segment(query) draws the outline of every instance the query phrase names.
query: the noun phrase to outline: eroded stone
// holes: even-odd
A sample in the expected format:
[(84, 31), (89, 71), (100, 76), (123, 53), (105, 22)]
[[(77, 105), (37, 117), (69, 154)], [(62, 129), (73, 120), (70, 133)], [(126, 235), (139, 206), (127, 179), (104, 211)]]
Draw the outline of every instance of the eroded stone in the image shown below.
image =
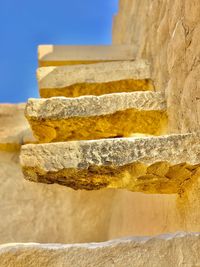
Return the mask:
[(100, 95), (109, 93), (153, 90), (153, 84), (150, 78), (150, 66), (148, 62), (144, 60), (138, 60), (134, 61), (122, 61), (101, 63), (85, 65), (61, 66), (42, 67), (37, 70), (38, 83), (41, 97), (63, 96), (74, 97), (84, 95)]
[(152, 134), (157, 135), (165, 132), (167, 123), (166, 106), (164, 95), (160, 93), (150, 92), (134, 92), (132, 93), (123, 93), (109, 94), (101, 96), (84, 96), (76, 98), (67, 98), (61, 97), (46, 99), (29, 99), (25, 112), (26, 116), (29, 121), (35, 135), (40, 142), (48, 142), (57, 141), (94, 139), (111, 137), (128, 136), (134, 133)]
[(200, 153), (199, 133), (190, 134), (174, 135), (155, 137), (107, 139), (90, 141), (77, 141), (32, 145), (26, 145), (22, 147), (21, 154), (21, 163), (24, 175), (26, 179), (36, 182), (49, 183), (56, 183), (76, 189), (96, 190), (103, 188), (117, 188), (146, 193), (181, 193), (195, 181), (199, 175)]
[(164, 267), (175, 266), (199, 266), (200, 234), (198, 233), (177, 233), (175, 234), (171, 234), (153, 237), (136, 237), (120, 239), (101, 243), (93, 243), (68, 245), (62, 244), (19, 244), (6, 244), (0, 246), (0, 257), (1, 267), (36, 267), (61, 267), (59, 266), (68, 267), (85, 267), (89, 266), (104, 267), (118, 266), (123, 267), (131, 266), (144, 267), (160, 266)]
[(22, 144), (27, 143), (34, 142), (35, 140), (32, 135), (31, 132), (29, 125), (24, 116), (24, 114), (25, 104), (1, 104), (0, 107), (0, 150), (7, 151), (15, 151), (19, 150)]
[(83, 64), (87, 64), (91, 63), (111, 61), (130, 60), (134, 60), (133, 51), (133, 46), (127, 45), (115, 45), (109, 46), (111, 45), (103, 46), (73, 46), (51, 45), (38, 45), (38, 58), (40, 66), (51, 66), (64, 65)]
[[(200, 44), (199, 40), (200, 36), (200, 1), (196, 0), (189, 1), (185, 0), (171, 1), (163, 1), (135, 0), (131, 1), (119, 0), (119, 12), (113, 24), (113, 43), (118, 44), (126, 43), (134, 45), (135, 55), (136, 58), (144, 57), (150, 61), (152, 65), (152, 77), (155, 83), (155, 87), (166, 93), (168, 106), (169, 124), (169, 133), (183, 133), (199, 131), (200, 119), (200, 84), (199, 80), (200, 74), (200, 66), (199, 62), (200, 48)], [(200, 178), (197, 183), (193, 184), (193, 189), (188, 192), (187, 201), (184, 205), (183, 212), (184, 216), (183, 223), (199, 232), (200, 227), (200, 199), (199, 195), (200, 189)]]

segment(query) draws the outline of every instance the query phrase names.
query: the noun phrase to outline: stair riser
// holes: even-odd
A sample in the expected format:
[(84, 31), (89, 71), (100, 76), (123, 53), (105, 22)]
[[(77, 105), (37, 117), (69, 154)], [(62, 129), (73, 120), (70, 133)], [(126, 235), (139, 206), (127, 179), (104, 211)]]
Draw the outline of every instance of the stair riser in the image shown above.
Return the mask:
[(37, 78), (41, 96), (44, 97), (59, 96), (57, 95), (73, 97), (84, 95), (99, 95), (117, 92), (125, 92), (150, 90), (154, 90), (153, 83), (150, 78), (151, 78), (150, 64), (147, 61), (141, 60), (133, 61), (112, 62), (84, 65), (63, 66), (55, 67), (42, 67), (37, 70)]

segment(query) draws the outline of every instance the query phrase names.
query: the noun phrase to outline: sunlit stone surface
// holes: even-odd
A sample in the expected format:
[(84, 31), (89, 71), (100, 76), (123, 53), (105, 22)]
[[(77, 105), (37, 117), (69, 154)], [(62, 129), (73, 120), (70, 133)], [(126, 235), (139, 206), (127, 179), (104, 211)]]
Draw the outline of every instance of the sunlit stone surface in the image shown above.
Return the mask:
[(21, 163), (25, 178), (34, 182), (51, 183), (56, 183), (78, 189), (94, 190), (104, 188), (123, 188), (133, 191), (149, 193), (182, 193), (186, 187), (196, 180), (199, 174), (200, 154), (200, 149), (199, 134), (184, 134), (182, 135), (173, 135), (157, 137), (129, 138), (106, 139), (90, 141), (76, 141), (23, 146), (21, 152)]
[(68, 65), (79, 64), (86, 64), (98, 62), (115, 61), (130, 60), (134, 60), (134, 51), (132, 45), (118, 45), (112, 46), (108, 45), (100, 46), (77, 46), (47, 45), (38, 45), (38, 57), (39, 65), (42, 66)]
[(104, 138), (130, 136), (135, 133), (150, 134), (158, 135), (166, 132), (167, 122), (166, 105), (164, 95), (158, 92), (135, 92), (131, 93), (120, 93), (97, 96), (84, 96), (76, 98), (69, 98), (59, 97), (47, 99), (29, 99), (26, 108), (25, 114), (37, 139), (41, 142), (50, 142), (72, 140), (80, 140)]
[(84, 95), (99, 95), (111, 93), (122, 92), (142, 91), (147, 90), (153, 90), (153, 83), (150, 79), (151, 76), (150, 71), (150, 64), (144, 60), (138, 60), (134, 61), (121, 61), (79, 65), (67, 66), (58, 66), (42, 67), (37, 70), (38, 83), (41, 97), (63, 96), (74, 97)]
[(200, 234), (195, 233), (191, 234), (181, 233), (166, 235), (152, 237), (140, 237), (127, 238), (101, 243), (79, 244), (70, 245), (58, 244), (9, 244), (0, 246), (0, 257), (1, 267), (62, 267), (86, 267), (90, 266), (101, 267), (110, 267), (115, 266), (126, 267), (131, 266), (144, 267), (160, 266), (164, 267), (175, 266), (199, 266), (200, 262), (199, 256), (200, 246)]

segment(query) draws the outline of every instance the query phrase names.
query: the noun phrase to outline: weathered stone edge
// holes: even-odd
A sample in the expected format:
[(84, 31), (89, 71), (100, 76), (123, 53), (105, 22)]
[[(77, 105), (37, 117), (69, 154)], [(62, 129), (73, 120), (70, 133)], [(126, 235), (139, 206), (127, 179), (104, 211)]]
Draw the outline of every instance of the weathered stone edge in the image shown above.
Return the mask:
[(116, 93), (98, 96), (82, 96), (74, 98), (58, 97), (54, 97), (47, 99), (46, 98), (40, 99), (36, 99), (30, 98), (27, 103), (25, 111), (25, 115), (28, 117), (40, 119), (49, 119), (53, 118), (57, 119), (66, 118), (77, 116), (79, 117), (96, 116), (104, 115), (108, 114), (112, 114), (118, 111), (130, 109), (158, 111), (166, 111), (166, 103), (165, 98), (163, 93), (159, 92), (132, 92), (130, 93)]
[(20, 159), (22, 167), (24, 166), (33, 168), (36, 167), (46, 172), (53, 171), (58, 171), (66, 168), (86, 169), (90, 166), (123, 166), (131, 163), (138, 162), (148, 165), (165, 160), (171, 164), (177, 164), (186, 162), (192, 165), (199, 164), (200, 162), (200, 133), (189, 133), (187, 134), (178, 134), (155, 137), (130, 138), (105, 139), (86, 141), (74, 141), (44, 144), (31, 145), (26, 145), (22, 146)]
[(2, 266), (14, 266), (13, 264), (18, 264), (16, 266), (27, 266), (31, 267), (35, 266), (36, 262), (38, 267), (50, 266), (67, 266), (65, 267), (82, 266), (84, 267), (89, 266), (115, 266), (159, 266), (156, 264), (162, 264), (162, 266), (182, 266), (183, 262), (189, 266), (196, 266), (193, 264), (197, 264), (199, 259), (198, 250), (200, 246), (200, 233), (177, 233), (173, 234), (169, 234), (152, 237), (139, 237), (115, 240), (99, 243), (77, 244), (30, 244), (8, 244), (0, 245), (0, 259)]
[(14, 248), (18, 246), (22, 248), (28, 248), (39, 247), (43, 249), (57, 249), (80, 248), (84, 248), (91, 249), (109, 247), (114, 246), (112, 245), (131, 243), (129, 242), (138, 243), (145, 244), (145, 243), (153, 240), (166, 241), (180, 238), (181, 239), (185, 237), (198, 237), (200, 243), (200, 233), (198, 232), (183, 232), (179, 232), (162, 234), (154, 236), (141, 236), (125, 237), (111, 240), (103, 242), (80, 243), (69, 244), (51, 243), (12, 243), (0, 244), (0, 250), (4, 251), (5, 250)]

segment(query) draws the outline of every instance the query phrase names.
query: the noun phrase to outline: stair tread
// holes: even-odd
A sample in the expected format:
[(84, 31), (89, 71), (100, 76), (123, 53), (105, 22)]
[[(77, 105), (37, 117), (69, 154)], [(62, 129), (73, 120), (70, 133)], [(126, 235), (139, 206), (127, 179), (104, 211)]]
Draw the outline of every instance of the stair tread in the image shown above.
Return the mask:
[(153, 84), (149, 77), (151, 77), (150, 70), (150, 64), (145, 60), (138, 60), (134, 61), (123, 61), (100, 63), (85, 65), (59, 66), (42, 67), (37, 70), (37, 77), (41, 97), (63, 96), (67, 96), (71, 97), (90, 94), (97, 95), (108, 93), (145, 90), (153, 90)]
[(133, 46), (129, 45), (110, 45), (92, 46), (82, 45), (84, 46), (78, 45), (74, 46), (66, 45), (38, 45), (38, 55), (39, 65), (42, 66), (57, 65), (61, 65), (87, 63), (107, 61), (120, 60), (130, 60), (134, 59), (134, 50)]
[(159, 92), (132, 92), (128, 93), (125, 92), (121, 93), (117, 93), (109, 94), (98, 96), (92, 96), (92, 95), (73, 98), (61, 97), (45, 98), (41, 98), (37, 99), (31, 98), (28, 101), (26, 108), (26, 116), (31, 117), (42, 119), (47, 118), (51, 119), (58, 118), (67, 118), (77, 116), (83, 117), (104, 115), (113, 113), (117, 111), (122, 110), (133, 108), (141, 110), (166, 110), (166, 103), (165, 98), (163, 93)]
[[(175, 233), (165, 234), (154, 236), (142, 236), (124, 237), (113, 240), (102, 242), (64, 244), (58, 243), (9, 243), (0, 245), (0, 259), (2, 267), (8, 266), (35, 267), (37, 262), (37, 267), (54, 266), (54, 267), (67, 266), (73, 267), (82, 266), (159, 266), (198, 266), (199, 258), (199, 247), (200, 233), (188, 232), (177, 232)], [(82, 214), (78, 214), (80, 209), (74, 211), (79, 217), (79, 223), (85, 226)], [(84, 216), (95, 216), (90, 211), (84, 212), (83, 210)], [(99, 216), (103, 217), (101, 212), (99, 210)], [(155, 219), (160, 218), (157, 214)], [(99, 228), (95, 224), (93, 227)], [(78, 197), (78, 201), (82, 201)], [(63, 220), (59, 223), (63, 224)], [(98, 215), (98, 210), (96, 212)]]
[(163, 133), (166, 128), (167, 123), (166, 104), (164, 95), (160, 92), (133, 92), (131, 93), (117, 93), (98, 96), (83, 96), (75, 98), (56, 97), (47, 99), (29, 99), (26, 107), (25, 114), (36, 136), (41, 142), (64, 141), (70, 140), (91, 139), (105, 138), (119, 136), (129, 136), (136, 132), (152, 134), (158, 134)]
[(54, 143), (33, 145), (33, 144), (22, 146), (21, 155), (21, 164), (26, 179), (37, 182), (50, 183), (56, 183), (78, 189), (94, 190), (104, 188), (122, 188), (134, 191), (149, 193), (177, 193), (183, 190), (185, 186), (193, 182), (196, 177), (199, 170), (200, 156), (200, 152), (199, 133), (190, 133), (186, 134), (178, 134), (154, 137), (126, 138), (108, 139), (84, 141), (77, 141)]

